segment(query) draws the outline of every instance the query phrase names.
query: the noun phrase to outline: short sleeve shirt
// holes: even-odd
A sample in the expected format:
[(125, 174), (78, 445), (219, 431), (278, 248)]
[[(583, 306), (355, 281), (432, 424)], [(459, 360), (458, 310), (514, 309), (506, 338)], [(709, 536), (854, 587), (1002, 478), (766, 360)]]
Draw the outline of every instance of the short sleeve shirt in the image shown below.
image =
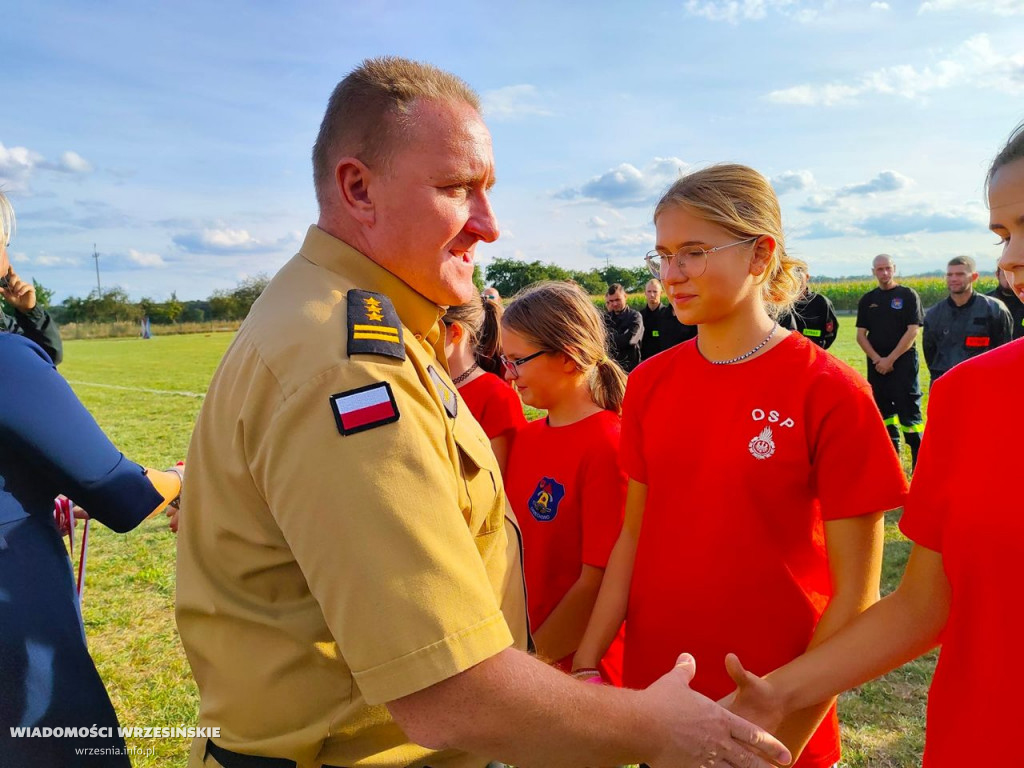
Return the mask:
[[(1019, 482), (1001, 462), (1012, 463), (1019, 450), (1019, 436), (1013, 429), (986, 430), (982, 442), (964, 426), (972, 408), (995, 407), (1001, 392), (1011, 392), (1024, 378), (1024, 340), (1019, 340), (956, 366), (932, 385), (928, 413), (928, 424), (900, 528), (915, 543), (942, 554), (943, 567), (952, 589), (950, 613), (942, 637), (942, 649), (929, 694), (924, 768), (957, 768), (972, 760), (965, 749), (976, 741), (979, 733), (1015, 733), (1018, 726), (1018, 692), (1024, 683), (1024, 673), (1016, 662), (1024, 630), (1020, 589), (1024, 582), (1024, 509)], [(979, 485), (976, 470), (989, 461), (993, 469)], [(1006, 412), (1011, 424), (1019, 421), (1016, 413)]]
[(488, 372), (459, 387), (459, 393), (465, 401), (470, 411), (480, 424), (489, 439), (510, 435), (526, 424), (521, 401), (516, 391), (497, 375)]
[[(621, 462), (629, 477), (647, 486), (647, 497), (632, 580), (626, 624), (625, 685), (643, 688), (671, 669), (678, 654), (686, 650), (702, 662), (693, 688), (716, 700), (734, 689), (722, 662), (728, 651), (736, 652), (755, 673), (764, 674), (804, 653), (832, 593), (823, 522), (879, 512), (901, 506), (907, 484), (866, 382), (857, 372), (794, 332), (765, 354), (739, 365), (714, 366), (703, 358), (693, 340), (644, 362), (630, 377), (623, 410)], [(812, 739), (799, 765), (825, 768), (839, 759), (838, 725), (833, 712)]]
[[(524, 540), (525, 566), (531, 627), (541, 626), (579, 577), (584, 564), (603, 569), (621, 529), (625, 500), (626, 478), (618, 465), (620, 422), (618, 414), (605, 410), (570, 425), (551, 427), (544, 418), (531, 422), (517, 432), (509, 458), (505, 484), (509, 499), (521, 526)], [(614, 658), (622, 653), (617, 646), (608, 653)]]
[[(910, 325), (922, 325), (924, 321), (921, 303), (917, 292), (908, 287), (899, 285), (889, 290), (883, 290), (877, 287), (863, 296), (858, 303), (856, 326), (867, 331), (869, 341), (877, 353), (884, 356), (889, 355), (896, 347)], [(909, 351), (916, 357), (916, 346)]]
[[(522, 585), (509, 582), (519, 559), (510, 546), (500, 475), (485, 435), (455, 391), (444, 364), (439, 308), (368, 259), (316, 227), (311, 227), (299, 253), (281, 269), (255, 304), (213, 378), (192, 438), (178, 544), (177, 623), (200, 693), (200, 726), (220, 726), (219, 746), (257, 755), (290, 759), (302, 766), (370, 764), (383, 766), (480, 764), (480, 759), (452, 753), (438, 755), (407, 741), (382, 704), (438, 683), (526, 639), (520, 631), (514, 637), (501, 610), (503, 601), (524, 600)], [(367, 391), (380, 394), (386, 384), (395, 416), (369, 428), (342, 434), (337, 397)], [(384, 345), (397, 355), (351, 353), (348, 314), (351, 289), (371, 291), (377, 298), (357, 310), (362, 333), (399, 341)], [(387, 325), (388, 307), (394, 307), (397, 325)]]

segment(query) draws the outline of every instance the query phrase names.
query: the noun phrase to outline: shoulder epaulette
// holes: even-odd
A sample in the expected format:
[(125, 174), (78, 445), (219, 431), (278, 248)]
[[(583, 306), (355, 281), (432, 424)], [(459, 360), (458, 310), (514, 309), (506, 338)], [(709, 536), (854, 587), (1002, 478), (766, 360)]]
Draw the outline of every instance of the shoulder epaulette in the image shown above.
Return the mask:
[(394, 306), (386, 295), (358, 289), (348, 290), (347, 298), (348, 340), (347, 353), (350, 357), (355, 354), (383, 355), (405, 361), (406, 356), (403, 339), (402, 326)]

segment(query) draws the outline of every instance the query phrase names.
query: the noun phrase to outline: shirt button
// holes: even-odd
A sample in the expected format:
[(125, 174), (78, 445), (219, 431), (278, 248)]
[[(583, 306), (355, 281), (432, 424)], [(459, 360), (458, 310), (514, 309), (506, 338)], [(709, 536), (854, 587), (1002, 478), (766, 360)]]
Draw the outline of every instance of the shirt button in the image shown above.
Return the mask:
[(422, 341), (423, 339), (423, 335), (418, 333), (414, 335), (414, 338), (418, 341)]

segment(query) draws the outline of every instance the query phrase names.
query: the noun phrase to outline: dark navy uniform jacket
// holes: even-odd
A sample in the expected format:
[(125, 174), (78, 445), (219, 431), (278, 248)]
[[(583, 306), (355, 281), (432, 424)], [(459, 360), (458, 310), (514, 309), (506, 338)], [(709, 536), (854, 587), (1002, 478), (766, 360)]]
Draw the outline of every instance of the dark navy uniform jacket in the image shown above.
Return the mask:
[(62, 342), (57, 325), (49, 314), (37, 304), (34, 308), (25, 313), (15, 310), (13, 317), (7, 315), (0, 309), (0, 330), (24, 336), (42, 347), (47, 353), (55, 365), (59, 365), (62, 361), (63, 351)]
[[(119, 532), (133, 528), (164, 501), (138, 464), (128, 461), (110, 442), (58, 372), (44, 350), (24, 337), (0, 332), (0, 765), (91, 766), (128, 765), (128, 757), (76, 755), (75, 749), (123, 747), (112, 706), (84, 643), (68, 555), (53, 520), (54, 497), (62, 492), (89, 511), (91, 516)], [(77, 738), (14, 737), (10, 728), (78, 728), (95, 726), (113, 729), (105, 736)]]

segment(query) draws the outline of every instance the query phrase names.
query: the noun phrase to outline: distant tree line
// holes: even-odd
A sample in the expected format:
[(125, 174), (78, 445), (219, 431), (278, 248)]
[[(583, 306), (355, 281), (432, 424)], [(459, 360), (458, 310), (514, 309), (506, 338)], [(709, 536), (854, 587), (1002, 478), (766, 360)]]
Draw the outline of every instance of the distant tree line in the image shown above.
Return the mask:
[[(45, 306), (59, 324), (76, 323), (99, 323), (139, 321), (147, 316), (151, 323), (159, 325), (189, 322), (231, 321), (244, 319), (250, 308), (270, 281), (264, 273), (243, 279), (234, 289), (214, 291), (207, 299), (182, 301), (174, 293), (165, 301), (156, 301), (147, 297), (133, 302), (122, 288), (116, 286), (99, 292), (94, 290), (86, 297), (68, 297), (59, 304), (52, 304), (53, 292), (36, 282), (37, 302)], [(3, 304), (4, 312), (10, 312), (10, 308)]]
[[(96, 323), (137, 321), (147, 315), (153, 324), (173, 324), (181, 322), (236, 321), (245, 318), (250, 308), (269, 282), (268, 275), (260, 274), (242, 280), (234, 289), (214, 291), (206, 300), (180, 301), (173, 292), (168, 300), (159, 303), (147, 297), (133, 303), (123, 289), (116, 286), (98, 293), (94, 291), (84, 298), (69, 297), (56, 306), (52, 304), (53, 292), (34, 280), (38, 302), (47, 308), (58, 323)], [(630, 298), (630, 304), (639, 307), (645, 303), (642, 294), (650, 275), (645, 267), (628, 268), (610, 265), (602, 269), (574, 270), (540, 262), (497, 258), (486, 269), (486, 283), (494, 286), (503, 297), (510, 297), (523, 288), (541, 280), (573, 280), (592, 296), (603, 297), (609, 283), (621, 283), (629, 294), (641, 294)], [(830, 298), (838, 311), (855, 310), (860, 297), (877, 285), (873, 279), (867, 278), (815, 279), (810, 288)], [(918, 290), (925, 308), (936, 304), (948, 295), (944, 279), (938, 276), (916, 276), (898, 276), (898, 282)], [(976, 291), (987, 292), (996, 286), (995, 277), (984, 275), (975, 284)], [(485, 284), (483, 271), (476, 265), (473, 276), (474, 284), (481, 290)], [(12, 309), (0, 299), (0, 308), (9, 315)]]

